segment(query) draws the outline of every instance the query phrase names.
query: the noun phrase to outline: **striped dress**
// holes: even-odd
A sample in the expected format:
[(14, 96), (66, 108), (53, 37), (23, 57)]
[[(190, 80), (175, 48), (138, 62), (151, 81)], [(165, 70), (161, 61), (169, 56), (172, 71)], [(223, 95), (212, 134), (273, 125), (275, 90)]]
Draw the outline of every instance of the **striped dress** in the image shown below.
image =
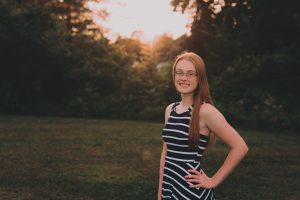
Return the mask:
[(172, 199), (177, 200), (208, 200), (215, 199), (214, 195), (211, 189), (199, 188), (190, 188), (189, 185), (191, 183), (186, 182), (184, 176), (191, 174), (186, 170), (194, 168), (200, 171), (201, 167), (201, 163), (200, 163), (202, 155), (209, 140), (209, 137), (204, 135), (200, 134), (198, 147), (193, 149), (189, 147), (188, 133), (189, 131), (189, 123), (191, 116), (192, 107), (189, 107), (187, 111), (179, 114), (176, 112), (176, 108), (179, 103), (177, 102), (173, 104), (173, 106), (168, 121), (163, 130), (162, 134), (163, 140), (167, 146), (167, 151), (164, 168), (162, 188), (162, 200), (168, 200)]

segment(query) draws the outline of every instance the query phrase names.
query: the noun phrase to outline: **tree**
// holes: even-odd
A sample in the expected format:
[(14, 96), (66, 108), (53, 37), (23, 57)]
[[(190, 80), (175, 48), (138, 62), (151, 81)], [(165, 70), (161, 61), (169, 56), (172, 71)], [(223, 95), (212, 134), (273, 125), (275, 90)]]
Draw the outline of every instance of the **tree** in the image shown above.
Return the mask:
[(42, 111), (41, 107), (51, 112), (57, 112), (59, 107), (66, 103), (69, 89), (67, 83), (67, 71), (69, 66), (61, 64), (67, 59), (68, 51), (66, 37), (68, 34), (65, 28), (51, 13), (49, 9), (36, 5), (26, 8), (20, 8), (17, 3), (9, 2), (0, 6), (1, 13), (0, 18), (0, 52), (3, 57), (1, 61), (1, 94), (4, 96), (1, 99), (1, 111), (27, 113), (31, 112), (34, 113), (38, 110)]
[(29, 6), (21, 5), (11, 1), (0, 4), (0, 52), (3, 57), (0, 72), (0, 90), (2, 97), (0, 101), (1, 105), (1, 112), (6, 112), (20, 114), (40, 114), (86, 116), (102, 116), (106, 114), (111, 101), (110, 97), (116, 94), (123, 80), (127, 78), (126, 76), (129, 66), (132, 61), (130, 57), (123, 53), (115, 46), (109, 43), (109, 40), (103, 37), (97, 40), (88, 35), (82, 34), (73, 35), (71, 40), (71, 34), (62, 21), (52, 12), (50, 8), (44, 5), (33, 3)]
[(175, 56), (179, 54), (181, 52), (183, 48), (182, 46), (182, 42), (183, 38), (179, 38), (175, 40), (169, 35), (165, 33), (155, 39), (153, 43), (153, 50), (155, 58), (156, 63), (166, 62), (171, 61), (173, 61)]
[(271, 127), (281, 126), (287, 128), (297, 127), (297, 120), (299, 120), (299, 95), (294, 92), (297, 80), (299, 76), (299, 61), (295, 58), (299, 57), (299, 47), (295, 44), (299, 43), (299, 13), (298, 15), (299, 2), (295, 1), (287, 3), (277, 0), (256, 1), (246, 0), (239, 1), (233, 0), (228, 1), (194, 0), (173, 0), (172, 4), (175, 10), (186, 12), (187, 9), (194, 11), (194, 20), (192, 25), (191, 36), (186, 39), (186, 48), (200, 54), (206, 62), (208, 74), (211, 85), (213, 97), (216, 97), (218, 105), (225, 111), (226, 115), (235, 120), (240, 119), (244, 124), (259, 125)]

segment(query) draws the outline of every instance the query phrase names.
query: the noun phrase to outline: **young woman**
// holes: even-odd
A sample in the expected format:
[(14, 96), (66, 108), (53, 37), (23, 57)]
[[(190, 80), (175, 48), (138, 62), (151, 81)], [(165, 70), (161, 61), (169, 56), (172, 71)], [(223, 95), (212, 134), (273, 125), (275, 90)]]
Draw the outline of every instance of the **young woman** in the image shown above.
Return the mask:
[[(166, 108), (165, 115), (165, 127), (162, 134), (163, 140), (163, 146), (160, 164), (160, 171), (158, 195), (158, 200), (166, 199), (189, 200), (215, 199), (212, 189), (218, 186), (232, 171), (242, 159), (248, 151), (247, 145), (238, 133), (228, 123), (223, 116), (213, 105), (210, 95), (207, 79), (204, 61), (196, 53), (185, 53), (178, 56), (173, 67), (173, 77), (175, 86), (177, 90), (181, 95), (181, 101), (171, 104)], [(201, 158), (207, 145), (214, 142), (216, 137), (220, 139), (229, 146), (230, 150), (227, 157), (222, 165), (212, 177), (207, 176), (202, 168), (201, 162)]]

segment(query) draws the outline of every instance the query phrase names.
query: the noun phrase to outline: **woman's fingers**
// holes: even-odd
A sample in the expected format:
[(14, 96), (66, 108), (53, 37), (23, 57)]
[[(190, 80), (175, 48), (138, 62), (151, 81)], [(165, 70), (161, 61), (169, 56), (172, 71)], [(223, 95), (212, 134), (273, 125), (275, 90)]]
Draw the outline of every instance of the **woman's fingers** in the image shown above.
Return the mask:
[(199, 171), (194, 169), (190, 169), (187, 171), (191, 173), (192, 174), (184, 176), (186, 180), (190, 185), (190, 187), (195, 188), (206, 187), (206, 186), (210, 180), (209, 179), (206, 175), (202, 169)]
[(198, 175), (186, 175), (185, 178), (187, 179), (194, 178), (198, 178)]
[(189, 169), (191, 170), (187, 170), (192, 174), (185, 176), (186, 181), (189, 185), (189, 187), (194, 188), (209, 188), (209, 189), (214, 187), (213, 179), (209, 177), (205, 174), (203, 170), (198, 171), (194, 169)]
[(202, 174), (197, 170), (193, 169), (189, 169), (188, 171), (197, 175), (198, 175)]
[(195, 185), (191, 185), (188, 187), (194, 188), (198, 188), (202, 187), (202, 184), (200, 183)]
[(195, 178), (196, 179), (186, 179), (187, 182), (196, 182), (200, 183), (200, 180)]

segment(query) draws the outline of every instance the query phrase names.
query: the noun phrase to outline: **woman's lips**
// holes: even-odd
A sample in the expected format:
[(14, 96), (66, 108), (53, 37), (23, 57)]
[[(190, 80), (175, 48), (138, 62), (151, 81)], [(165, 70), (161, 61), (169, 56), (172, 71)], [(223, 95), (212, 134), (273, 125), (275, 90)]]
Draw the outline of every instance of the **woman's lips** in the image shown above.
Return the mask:
[(190, 84), (184, 83), (179, 83), (179, 86), (184, 87), (189, 87)]

